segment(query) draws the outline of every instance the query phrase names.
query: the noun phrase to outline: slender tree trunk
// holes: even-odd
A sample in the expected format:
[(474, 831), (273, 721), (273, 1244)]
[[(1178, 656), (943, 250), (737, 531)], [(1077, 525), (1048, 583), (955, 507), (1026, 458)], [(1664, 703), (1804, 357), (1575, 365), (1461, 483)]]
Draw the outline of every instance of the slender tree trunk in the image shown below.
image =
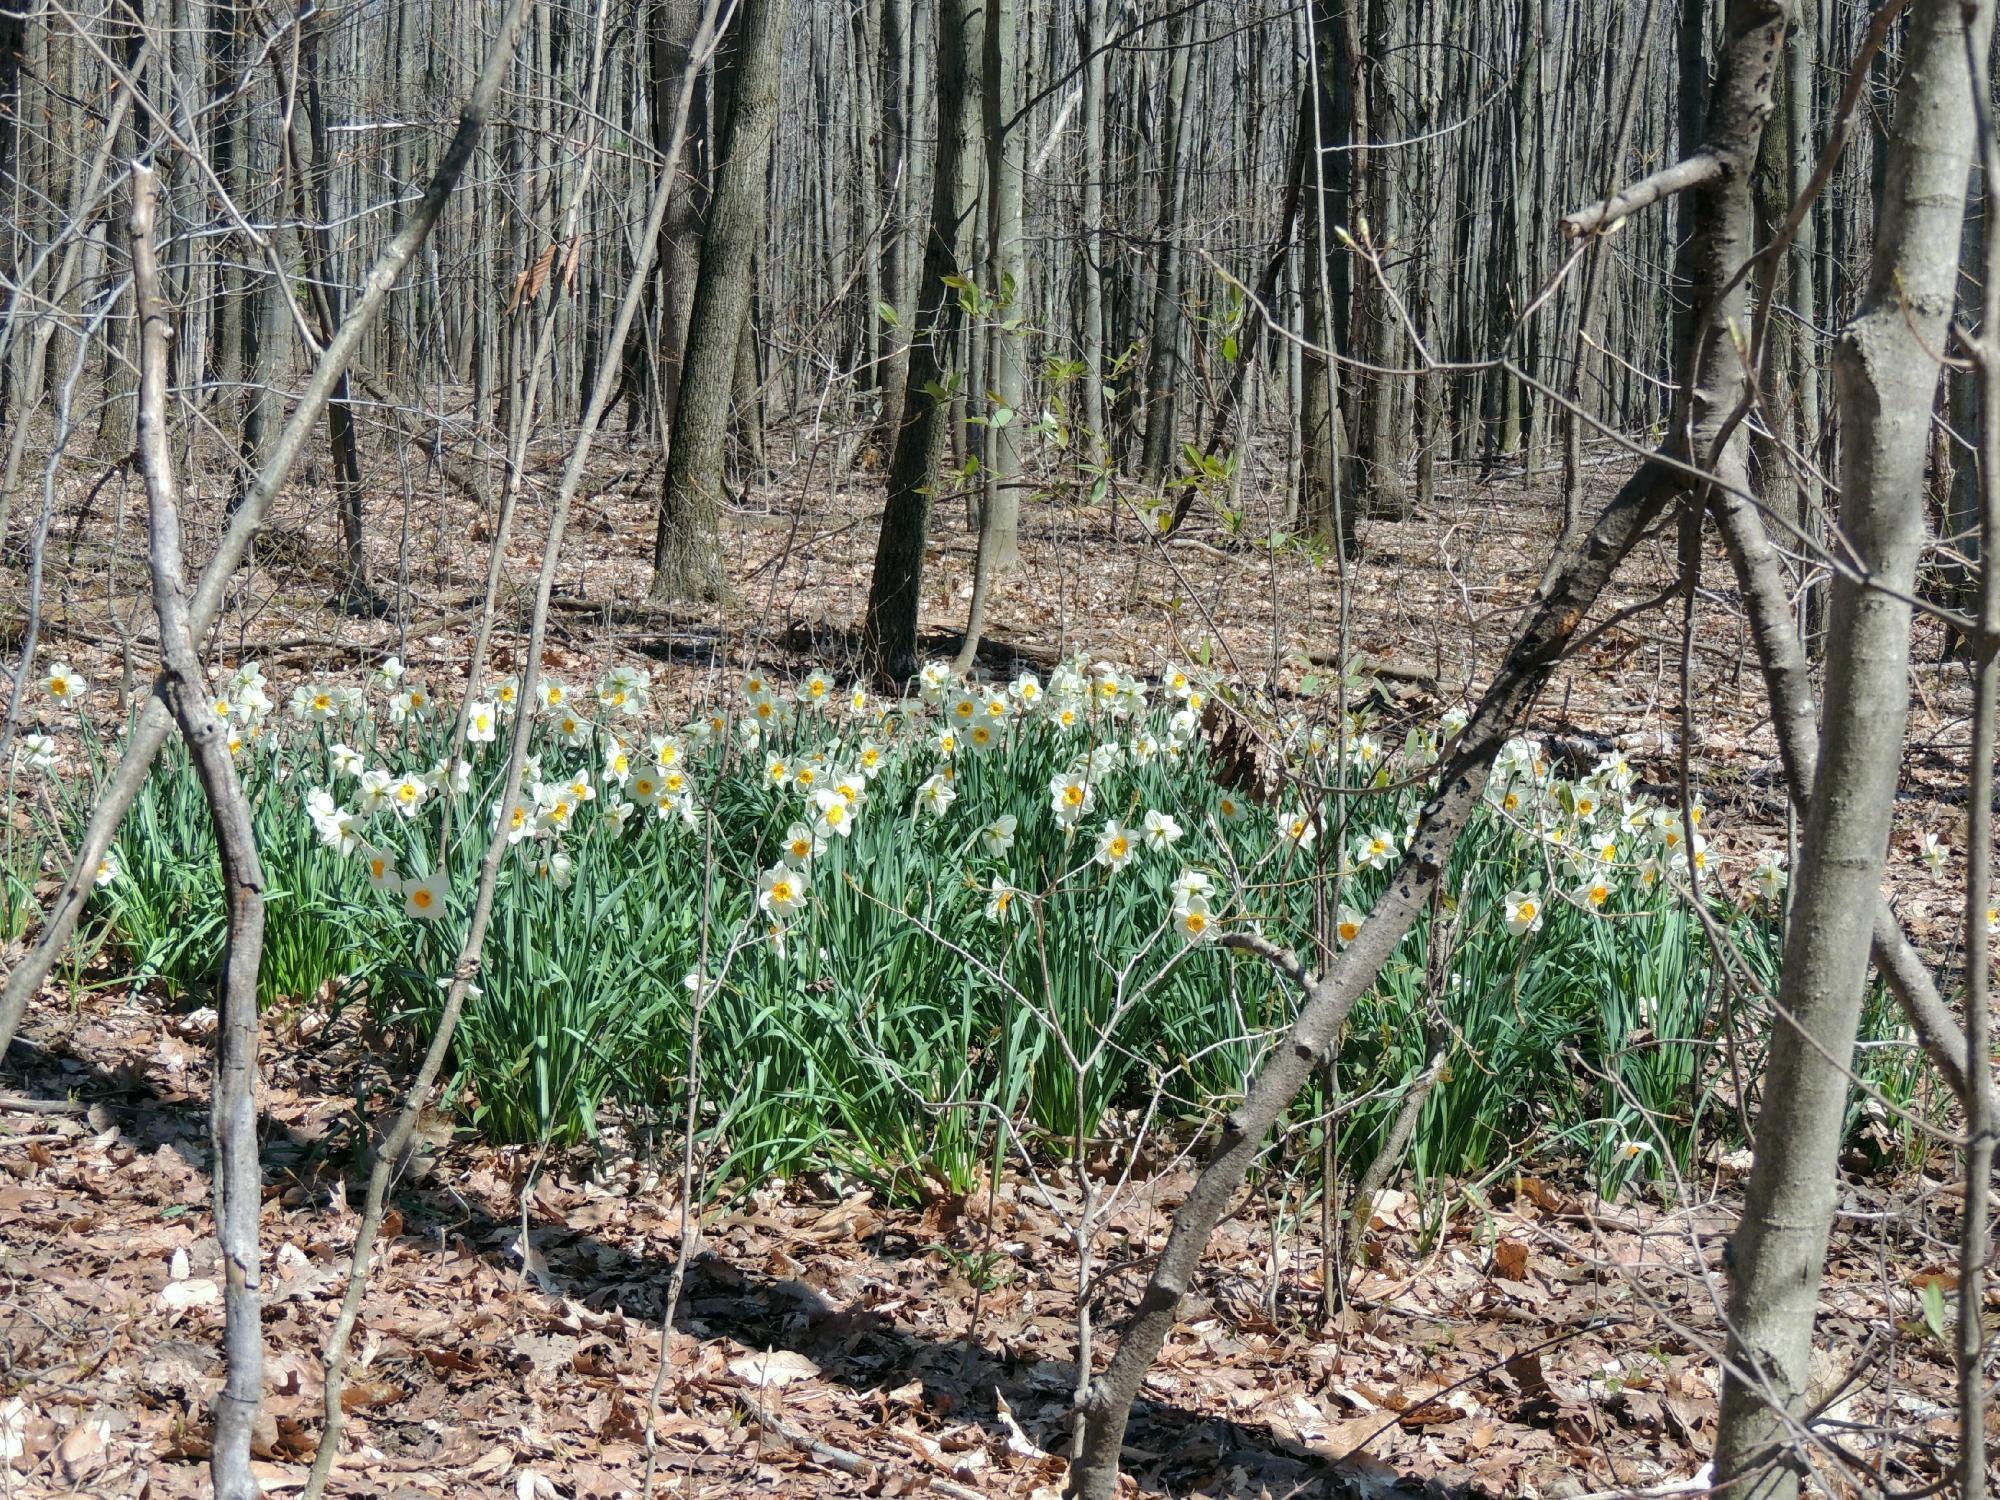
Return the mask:
[[(670, 203), (664, 228), (657, 286), (660, 337), (653, 369), (658, 373), (654, 399), (670, 419), (678, 404), (689, 319), (699, 270), (706, 191), (702, 179), (705, 132), (704, 88), (701, 84), (693, 105), (683, 184)], [(655, 150), (664, 153), (672, 127), (673, 97), (683, 75), (701, 17), (701, 0), (654, 0), (649, 45), (651, 116)], [(638, 366), (637, 345), (626, 356), (634, 367)]]
[(739, 61), (690, 321), (673, 441), (660, 499), (651, 594), (656, 601), (712, 601), (725, 594), (719, 534), (729, 416), (738, 345), (751, 304), (753, 259), (762, 236), (767, 198), (766, 173), (778, 109), (777, 93), (788, 9), (787, 0), (744, 0), (739, 17)]
[(1319, 144), (1308, 170), (1308, 221), (1301, 275), (1307, 348), (1302, 359), (1303, 397), (1300, 409), (1302, 458), (1300, 528), (1316, 541), (1338, 547), (1350, 561), (1359, 557), (1356, 500), (1349, 483), (1342, 375), (1327, 354), (1345, 355), (1350, 349), (1351, 259), (1335, 236), (1345, 229), (1351, 205), (1353, 104), (1352, 16), (1346, 12), (1357, 0), (1313, 0), (1309, 38), (1314, 69), (1302, 97), (1299, 128)]
[(1082, 381), (1080, 416), (1082, 450), (1087, 460), (1101, 465), (1109, 462), (1104, 389), (1105, 330), (1102, 229), (1104, 199), (1106, 92), (1107, 74), (1105, 56), (1106, 0), (1082, 0), (1078, 37), (1082, 68), (1079, 130), (1082, 138), (1082, 181), (1080, 185), (1080, 242)]
[(957, 671), (969, 672), (981, 637), (994, 577), (1017, 567), (1021, 491), (1024, 485), (1021, 408), (1026, 396), (1025, 307), (1026, 299), (1023, 214), (1025, 118), (1016, 119), (1020, 90), (1015, 0), (988, 0), (985, 25), (982, 87), (987, 193), (986, 240), (987, 294), (997, 302), (997, 316), (985, 323), (986, 388), (991, 398), (986, 411), (983, 496), (979, 511), (978, 546), (967, 627), (956, 660)]
[(954, 392), (963, 382), (963, 318), (959, 293), (945, 282), (961, 276), (976, 202), (980, 150), (978, 66), (983, 47), (984, 0), (937, 0), (938, 140), (924, 260), (909, 348), (908, 396), (889, 469), (888, 494), (878, 541), (865, 622), (866, 652), (876, 671), (893, 680), (905, 680), (917, 671), (917, 632), (932, 493), (949, 443)]
[(218, 1500), (258, 1500), (263, 1490), (251, 1467), (251, 1444), (264, 1389), (259, 1231), (262, 1179), (257, 1126), (258, 979), (264, 931), (264, 881), (249, 810), (200, 667), (188, 603), (176, 485), (165, 433), (170, 325), (163, 301), (152, 240), (157, 187), (151, 169), (135, 163), (129, 231), (141, 352), (137, 417), (139, 460), (149, 499), (151, 573), (161, 641), (163, 695), (192, 753), (217, 836), (228, 918), (218, 993), (217, 1057), (211, 1102), (212, 1186), (224, 1284), (226, 1376), (215, 1405), (210, 1471)]
[(1920, 0), (1909, 14), (1907, 55), (1889, 139), (1874, 255), (1865, 300), (1835, 348), (1834, 367), (1842, 433), (1840, 521), (1868, 582), (1835, 579), (1818, 765), (1793, 895), (1777, 998), (1785, 1023), (1774, 1032), (1743, 1219), (1731, 1242), (1730, 1341), (1716, 1451), (1716, 1479), (1757, 1500), (1788, 1500), (1799, 1491), (1803, 1461), (1792, 1431), (1804, 1408), (1815, 1314), (1836, 1197), (1837, 1161), (1852, 1052), (1863, 1004), (1871, 931), (1852, 917), (1878, 901), (1906, 720), (1911, 595), (1924, 531), (1923, 485), (1930, 414), (1953, 296), (1973, 128), (1966, 51), (1986, 57), (1992, 5), (1976, 3), (1964, 21), (1957, 0)]
[(1158, 487), (1168, 475), (1174, 449), (1177, 387), (1182, 341), (1180, 236), (1183, 225), (1185, 198), (1182, 158), (1187, 119), (1190, 55), (1199, 40), (1191, 15), (1175, 25), (1169, 35), (1170, 58), (1166, 73), (1160, 175), (1160, 214), (1155, 229), (1157, 253), (1153, 304), (1149, 328), (1144, 435), (1139, 473), (1142, 485)]

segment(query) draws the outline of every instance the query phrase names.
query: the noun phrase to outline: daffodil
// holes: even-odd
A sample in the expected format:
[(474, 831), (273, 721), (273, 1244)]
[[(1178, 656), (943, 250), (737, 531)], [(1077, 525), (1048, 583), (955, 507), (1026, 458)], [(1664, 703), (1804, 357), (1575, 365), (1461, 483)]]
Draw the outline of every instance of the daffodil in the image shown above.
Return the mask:
[(816, 669), (809, 673), (798, 689), (799, 700), (803, 705), (818, 706), (827, 702), (833, 693), (834, 685), (831, 679), (823, 672)]
[(864, 718), (869, 715), (871, 706), (868, 694), (864, 686), (858, 682), (850, 688), (845, 700), (846, 711), (853, 717)]
[(1542, 907), (1539, 897), (1531, 893), (1522, 891), (1512, 891), (1507, 894), (1504, 901), (1504, 918), (1508, 931), (1515, 936), (1524, 936), (1539, 926), (1542, 918)]
[(1173, 909), (1173, 918), (1176, 928), (1184, 939), (1191, 944), (1209, 941), (1215, 934), (1215, 926), (1207, 897), (1192, 894)]
[(427, 786), (434, 792), (461, 795), (470, 787), (471, 764), (460, 758), (448, 763), (442, 759), (434, 764), (424, 776)]
[(559, 680), (548, 676), (544, 676), (538, 679), (536, 686), (537, 695), (542, 708), (552, 715), (562, 712), (568, 704), (568, 690)]
[(1929, 870), (1933, 877), (1941, 877), (1949, 864), (1951, 856), (1951, 848), (1949, 843), (1934, 833), (1927, 833), (1921, 836), (1918, 852), (1919, 861)]
[(614, 737), (608, 737), (603, 754), (603, 774), (606, 781), (622, 786), (629, 780), (631, 773), (631, 759), (629, 753), (621, 742)]
[(1020, 893), (999, 876), (995, 874), (988, 889), (985, 913), (987, 920), (998, 923), (1011, 920), (1013, 913), (1013, 903)]
[(1337, 913), (1335, 925), (1335, 934), (1338, 945), (1344, 947), (1353, 941), (1362, 928), (1362, 917), (1344, 904)]
[(1212, 878), (1204, 871), (1188, 868), (1183, 870), (1170, 884), (1169, 889), (1173, 903), (1179, 905), (1194, 897), (1209, 897), (1213, 888)]
[(1314, 818), (1300, 809), (1280, 813), (1278, 820), (1278, 834), (1281, 839), (1301, 850), (1309, 848), (1315, 840), (1318, 832)]
[(623, 799), (609, 803), (604, 809), (604, 818), (614, 833), (622, 832), (636, 811), (635, 803)]
[(99, 859), (93, 875), (93, 885), (101, 889), (107, 887), (119, 878), (120, 870), (115, 854), (109, 851)]
[(853, 814), (847, 801), (836, 789), (822, 789), (813, 795), (816, 814), (814, 825), (815, 832), (821, 837), (848, 837), (852, 832)]
[(399, 657), (391, 654), (378, 667), (375, 674), (377, 685), (385, 691), (393, 692), (404, 675), (406, 670)]
[(1056, 776), (1050, 783), (1051, 808), (1059, 825), (1065, 828), (1073, 828), (1091, 809), (1094, 803), (1094, 792), (1088, 777), (1070, 773)]
[(767, 758), (764, 770), (764, 779), (766, 784), (776, 789), (782, 789), (791, 785), (793, 777), (793, 768), (788, 759), (781, 755), (773, 755)]
[(400, 893), (402, 888), (397, 872), (394, 851), (373, 847), (368, 847), (360, 850), (371, 888), (377, 891), (394, 891)]
[(430, 701), (427, 691), (419, 685), (413, 685), (394, 694), (389, 702), (389, 716), (393, 724), (402, 724), (410, 720), (424, 717), (429, 711)]
[(983, 753), (993, 748), (998, 743), (998, 730), (994, 720), (982, 714), (971, 722), (964, 730), (965, 741), (969, 748), (976, 752)]
[(1775, 904), (1781, 899), (1788, 884), (1788, 874), (1785, 867), (1786, 856), (1783, 851), (1775, 848), (1767, 848), (1758, 854), (1753, 865), (1751, 878), (1758, 894), (1764, 901)]
[(803, 909), (810, 891), (810, 878), (806, 871), (781, 863), (765, 870), (759, 879), (757, 891), (757, 907), (770, 916), (783, 922)]
[(445, 914), (448, 884), (441, 872), (435, 872), (427, 876), (407, 878), (402, 885), (405, 915), (410, 917), (430, 921), (440, 920)]
[(1123, 868), (1132, 858), (1135, 848), (1135, 842), (1131, 835), (1117, 819), (1108, 821), (1098, 838), (1095, 856), (1096, 862), (1113, 871)]
[(87, 691), (87, 682), (65, 662), (57, 662), (51, 666), (44, 681), (46, 690), (51, 699), (66, 704), (84, 695)]
[(628, 665), (615, 667), (601, 678), (596, 688), (598, 703), (609, 712), (628, 717), (634, 716), (643, 711), (650, 695), (650, 674)]
[(1591, 773), (1593, 779), (1610, 790), (1622, 793), (1629, 790), (1636, 781), (1636, 773), (1622, 752), (1614, 748), (1601, 758)]
[(393, 780), (386, 769), (377, 767), (364, 770), (360, 775), (357, 796), (358, 810), (364, 815), (371, 815), (388, 805)]
[(925, 697), (934, 698), (941, 693), (950, 680), (951, 672), (948, 664), (941, 661), (930, 661), (921, 668), (919, 675), (920, 688)]
[(323, 844), (343, 857), (356, 853), (361, 846), (361, 817), (353, 811), (334, 807), (324, 818), (316, 820), (316, 829)]
[(412, 819), (421, 808), (430, 789), (420, 777), (406, 773), (389, 784), (386, 794), (388, 805), (406, 820)]
[(787, 830), (783, 846), (783, 861), (795, 868), (802, 868), (823, 851), (825, 846), (824, 838), (803, 822), (793, 822)]
[(1021, 672), (1008, 687), (1009, 694), (1026, 710), (1033, 710), (1042, 699), (1042, 687), (1037, 677), (1031, 672)]
[(1248, 811), (1241, 798), (1230, 792), (1223, 791), (1218, 798), (1217, 812), (1224, 823), (1235, 823), (1241, 821)]
[(589, 721), (580, 715), (566, 709), (557, 710), (554, 717), (557, 735), (565, 745), (574, 748), (586, 745), (592, 736), (593, 727)]
[(1372, 870), (1382, 869), (1392, 862), (1398, 853), (1394, 835), (1388, 829), (1376, 828), (1359, 843), (1354, 855), (1361, 867)]
[(572, 882), (574, 867), (572, 857), (560, 847), (554, 847), (535, 863), (537, 877), (547, 881), (559, 890), (567, 890)]
[(1613, 888), (1608, 875), (1600, 871), (1587, 877), (1577, 890), (1576, 897), (1578, 901), (1594, 910), (1602, 908), (1611, 896)]
[(872, 740), (864, 740), (855, 752), (857, 765), (862, 775), (869, 780), (875, 779), (880, 773), (883, 767), (883, 753), (880, 746)]
[(654, 766), (662, 771), (679, 764), (685, 756), (685, 746), (681, 737), (670, 734), (660, 734), (650, 737), (648, 747)]
[(494, 806), (495, 822), (505, 821), (509, 845), (517, 844), (537, 833), (534, 813), (528, 804), (518, 801), (502, 815), (501, 805), (497, 801)]
[(494, 689), (494, 704), (499, 715), (504, 718), (511, 718), (517, 710), (519, 701), (519, 685), (518, 678), (510, 675), (496, 683)]
[(481, 700), (468, 705), (466, 738), (469, 743), (492, 743), (496, 737), (498, 717), (494, 703)]
[(1016, 815), (1010, 813), (999, 816), (981, 830), (980, 836), (983, 846), (990, 857), (1003, 858), (1014, 846), (1018, 824)]
[(950, 778), (942, 774), (934, 774), (919, 786), (916, 795), (916, 812), (941, 819), (957, 797), (957, 791)]
[(1142, 838), (1148, 850), (1159, 851), (1169, 848), (1183, 836), (1184, 829), (1170, 814), (1156, 809), (1148, 809), (1142, 820)]
[(332, 688), (323, 683), (304, 682), (294, 690), (291, 700), (291, 711), (294, 717), (302, 722), (323, 723), (336, 716), (339, 701)]

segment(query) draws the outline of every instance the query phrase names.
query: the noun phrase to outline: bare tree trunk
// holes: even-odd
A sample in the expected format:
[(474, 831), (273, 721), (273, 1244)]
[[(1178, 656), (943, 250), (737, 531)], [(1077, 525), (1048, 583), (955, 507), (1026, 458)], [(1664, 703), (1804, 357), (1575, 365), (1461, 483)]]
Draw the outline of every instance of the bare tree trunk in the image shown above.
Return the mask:
[(1852, 916), (1878, 902), (1906, 720), (1911, 595), (1924, 531), (1923, 486), (1930, 414), (1950, 312), (1972, 139), (1966, 32), (1983, 58), (1991, 26), (1991, 3), (1975, 4), (1962, 24), (1958, 0), (1925, 0), (1910, 11), (1907, 56), (1889, 142), (1876, 245), (1866, 297), (1836, 348), (1834, 364), (1842, 430), (1841, 525), (1868, 582), (1838, 577), (1833, 586), (1826, 695), (1814, 792), (1799, 858), (1778, 994), (1781, 1023), (1772, 1038), (1753, 1168), (1741, 1222), (1731, 1242), (1730, 1341), (1716, 1451), (1716, 1478), (1759, 1500), (1787, 1500), (1798, 1493), (1803, 1465), (1794, 1426), (1803, 1414), (1815, 1314), (1834, 1207), (1848, 1069), (1863, 1002), (1871, 933)]
[(777, 95), (789, 0), (742, 0), (736, 77), (691, 314), (671, 451), (660, 497), (651, 597), (659, 602), (716, 600), (727, 591), (721, 565), (719, 531), (727, 437), (738, 345), (751, 304), (753, 261), (765, 223), (768, 153), (777, 118)]
[(1200, 40), (1192, 12), (1171, 30), (1163, 109), (1163, 134), (1159, 170), (1161, 177), (1154, 296), (1149, 329), (1144, 433), (1139, 474), (1142, 485), (1156, 488), (1168, 475), (1173, 452), (1177, 408), (1176, 393), (1181, 355), (1181, 256), (1179, 243), (1185, 206), (1182, 144), (1187, 125), (1190, 53)]
[[(678, 404), (688, 325), (700, 263), (705, 194), (700, 178), (702, 162), (695, 160), (670, 203), (665, 223), (658, 284), (660, 329), (655, 400), (670, 419)], [(683, 74), (701, 18), (701, 0), (653, 0), (649, 44), (651, 108), (655, 150), (665, 153), (672, 125), (672, 92)], [(701, 96), (698, 92), (691, 114), (690, 142), (698, 153), (703, 140)], [(636, 361), (635, 350), (626, 355)]]
[(963, 321), (959, 292), (945, 283), (961, 274), (977, 197), (980, 99), (976, 76), (984, 21), (984, 0), (937, 0), (938, 138), (924, 263), (909, 348), (908, 395), (890, 466), (888, 492), (873, 569), (865, 626), (867, 656), (877, 672), (895, 680), (907, 679), (917, 671), (916, 640), (932, 489), (949, 443), (954, 390), (962, 381)]
[(1313, 64), (1302, 98), (1299, 127), (1316, 143), (1307, 177), (1310, 204), (1301, 276), (1308, 347), (1304, 352), (1300, 443), (1304, 469), (1300, 477), (1300, 528), (1318, 541), (1338, 546), (1346, 559), (1358, 559), (1357, 499), (1349, 482), (1349, 453), (1343, 381), (1335, 359), (1348, 353), (1352, 281), (1350, 256), (1334, 242), (1345, 229), (1351, 205), (1353, 108), (1353, 0), (1312, 0), (1308, 38)]
[(1104, 55), (1107, 0), (1082, 0), (1078, 37), (1083, 69), (1079, 123), (1083, 154), (1080, 211), (1081, 339), (1083, 364), (1081, 418), (1083, 450), (1088, 461), (1101, 464), (1110, 462), (1104, 391), (1105, 323), (1102, 230), (1104, 192), (1106, 63)]
[(984, 324), (988, 402), (975, 574), (966, 630), (954, 665), (961, 674), (970, 671), (984, 626), (994, 577), (1017, 567), (1023, 452), (1021, 410), (1026, 392), (1025, 320), (1021, 309), (1026, 298), (1023, 213), (1025, 115), (1017, 118), (1020, 70), (1016, 24), (1016, 0), (987, 0), (982, 85), (986, 147), (987, 215), (987, 296), (996, 300), (998, 315)]
[(210, 1471), (218, 1500), (258, 1500), (263, 1490), (251, 1467), (251, 1439), (261, 1405), (263, 1378), (259, 1228), (262, 1183), (257, 1126), (258, 978), (264, 933), (264, 881), (247, 802), (236, 778), (222, 723), (211, 710), (188, 607), (177, 486), (169, 457), (166, 420), (170, 321), (161, 298), (153, 239), (157, 181), (149, 167), (134, 163), (129, 237), (141, 352), (137, 415), (140, 465), (149, 499), (151, 574), (162, 649), (161, 691), (191, 751), (217, 836), (228, 921), (217, 1000), (217, 1055), (211, 1105), (211, 1179), (224, 1282), (226, 1376), (215, 1405)]

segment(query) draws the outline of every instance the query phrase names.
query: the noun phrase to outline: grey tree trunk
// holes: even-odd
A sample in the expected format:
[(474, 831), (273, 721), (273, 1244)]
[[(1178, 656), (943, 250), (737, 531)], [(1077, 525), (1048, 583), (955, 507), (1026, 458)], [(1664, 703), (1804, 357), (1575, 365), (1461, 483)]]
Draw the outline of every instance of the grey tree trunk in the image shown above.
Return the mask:
[(1082, 181), (1080, 185), (1079, 235), (1080, 243), (1082, 382), (1080, 421), (1083, 452), (1091, 462), (1108, 464), (1109, 452), (1104, 393), (1105, 317), (1101, 234), (1104, 202), (1106, 61), (1104, 57), (1106, 0), (1083, 0), (1078, 32), (1082, 69), (1079, 128), (1082, 139)]
[(1168, 475), (1174, 448), (1182, 336), (1180, 235), (1185, 217), (1185, 187), (1182, 159), (1188, 109), (1190, 52), (1198, 43), (1198, 31), (1191, 13), (1172, 29), (1163, 108), (1163, 133), (1159, 169), (1161, 179), (1154, 295), (1149, 327), (1144, 430), (1139, 475), (1142, 485), (1156, 488)]
[(1871, 932), (1852, 917), (1878, 901), (1906, 721), (1911, 592), (1924, 531), (1923, 490), (1930, 415), (1955, 288), (1957, 254), (1973, 135), (1966, 50), (1985, 56), (1991, 28), (1991, 2), (1975, 4), (1962, 22), (1958, 0), (1924, 0), (1909, 12), (1907, 55), (1889, 141), (1875, 252), (1864, 302), (1835, 349), (1834, 370), (1842, 433), (1841, 521), (1870, 585), (1839, 577), (1833, 585), (1824, 710), (1813, 798), (1800, 851), (1778, 996), (1781, 1015), (1767, 1066), (1756, 1153), (1741, 1223), (1731, 1242), (1730, 1341), (1716, 1451), (1716, 1479), (1760, 1500), (1789, 1500), (1798, 1493), (1803, 1465), (1795, 1425), (1803, 1414), (1816, 1307), (1834, 1208), (1848, 1069), (1863, 1003)]
[(905, 680), (917, 671), (917, 632), (932, 489), (949, 444), (954, 393), (963, 380), (963, 316), (958, 292), (944, 283), (963, 274), (976, 200), (981, 147), (978, 66), (983, 47), (984, 0), (937, 0), (937, 95), (939, 132), (924, 260), (909, 348), (908, 394), (889, 469), (888, 493), (876, 550), (865, 622), (866, 653), (876, 672), (893, 680)]
[(985, 450), (974, 581), (967, 625), (955, 664), (959, 673), (970, 671), (983, 629), (994, 577), (1017, 567), (1023, 453), (1021, 410), (1026, 391), (1026, 295), (1023, 196), (1025, 165), (1025, 115), (1017, 117), (1020, 89), (1015, 0), (988, 0), (985, 24), (982, 87), (987, 193), (986, 242), (986, 294), (997, 301), (997, 317), (985, 323), (986, 391)]
[(265, 886), (249, 809), (199, 662), (188, 601), (176, 483), (166, 429), (169, 342), (172, 333), (153, 244), (157, 184), (149, 167), (134, 164), (129, 233), (141, 354), (136, 411), (139, 462), (149, 499), (149, 557), (162, 654), (161, 691), (189, 747), (217, 836), (228, 918), (218, 990), (217, 1054), (211, 1105), (212, 1186), (224, 1284), (226, 1376), (215, 1405), (210, 1472), (218, 1500), (258, 1500), (263, 1490), (251, 1467), (252, 1440), (263, 1393), (263, 1349), (259, 1236), (262, 1183), (255, 1094), (259, 1027), (258, 984), (265, 920)]
[(726, 592), (718, 541), (727, 442), (738, 345), (751, 304), (753, 259), (763, 232), (767, 201), (766, 174), (777, 113), (777, 96), (788, 0), (745, 0), (740, 13), (737, 72), (691, 314), (673, 440), (660, 499), (651, 597), (660, 602), (716, 600)]

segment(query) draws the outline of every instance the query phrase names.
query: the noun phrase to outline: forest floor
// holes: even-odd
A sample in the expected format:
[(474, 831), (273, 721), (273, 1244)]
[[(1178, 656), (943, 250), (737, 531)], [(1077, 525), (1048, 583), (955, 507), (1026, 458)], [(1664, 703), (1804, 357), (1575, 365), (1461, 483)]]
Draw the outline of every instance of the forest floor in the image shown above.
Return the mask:
[[(439, 1118), (404, 1182), (358, 1332), (340, 1495), (614, 1497), (642, 1492), (648, 1396), (661, 1379), (652, 1490), (659, 1495), (1031, 1494), (1060, 1490), (1075, 1372), (1079, 1268), (1061, 1210), (1010, 1176), (968, 1199), (903, 1210), (807, 1177), (708, 1210), (663, 1372), (658, 1317), (680, 1236), (673, 1148), (533, 1155), (487, 1146)], [(1316, 1320), (1321, 1267), (1316, 1215), (1258, 1199), (1224, 1227), (1134, 1422), (1128, 1466), (1148, 1494), (1240, 1497), (1409, 1490), (1566, 1496), (1674, 1485), (1696, 1475), (1714, 1430), (1723, 1239), (1735, 1220), (1740, 1156), (1709, 1161), (1702, 1180), (1605, 1204), (1553, 1167), (1384, 1197), (1332, 1325)], [(44, 993), (0, 1082), (0, 1495), (190, 1496), (204, 1489), (204, 1410), (220, 1379), (218, 1270), (206, 1203), (208, 1035), (214, 1019), (85, 972)], [(731, 688), (744, 666), (840, 662), (851, 650), (873, 550), (880, 484), (812, 450), (726, 518), (730, 603), (676, 612), (645, 606), (655, 471), (614, 454), (577, 508), (562, 570), (550, 667), (579, 679), (622, 659), (651, 665), (666, 715)], [(1250, 496), (1240, 532), (1202, 523), (1164, 547), (1098, 509), (1031, 506), (1020, 569), (1000, 587), (990, 626), (1000, 650), (1043, 661), (1078, 648), (1152, 669), (1211, 650), (1216, 667), (1302, 694), (1338, 660), (1341, 596), (1332, 564), (1246, 543), (1271, 521)], [(377, 1119), (403, 1077), (397, 1052), (310, 1006), (272, 1016), (266, 1039), (266, 1332), (271, 1356), (263, 1471), (273, 1494), (297, 1493), (320, 1425), (319, 1354), (348, 1270), (358, 1107)], [(404, 590), (388, 619), (331, 609), (326, 498), (303, 488), (244, 577), (218, 639), (272, 672), (358, 673), (392, 651), (449, 698), (476, 613), (491, 520), (440, 478), (384, 488), (370, 536), (379, 578)], [(1819, 1388), (1837, 1439), (1865, 1467), (1894, 1430), (1907, 1489), (1951, 1448), (1950, 1350), (1923, 1318), (1923, 1286), (1949, 1268), (1957, 1211), (1948, 1160), (1848, 1178), (1823, 1311)], [(1399, 711), (1425, 718), (1477, 691), (1499, 655), (1552, 537), (1547, 493), (1515, 476), (1448, 486), (1435, 513), (1372, 523), (1346, 598), (1352, 652), (1381, 668)], [(1692, 771), (1724, 857), (1783, 840), (1783, 801), (1753, 665), (1717, 558), (1694, 620)], [(143, 682), (150, 622), (131, 494), (112, 483), (83, 522), (51, 533), (45, 646), (101, 683)], [(1674, 782), (1683, 717), (1678, 615), (1656, 612), (1608, 634), (1551, 687), (1537, 728), (1623, 747), (1655, 786)], [(1920, 946), (1950, 949), (1961, 868), (1934, 879), (1914, 859), (1923, 830), (1963, 843), (1964, 677), (1923, 640), (1892, 883), (1899, 910)], [(1099, 1243), (1091, 1286), (1094, 1327), (1115, 1331), (1189, 1178), (1182, 1164), (1143, 1184)], [(925, 630), (948, 655), (970, 590), (972, 535), (942, 499), (924, 601)], [(1673, 535), (1656, 538), (1604, 608), (1645, 600), (1672, 575)], [(512, 578), (532, 578), (546, 511), (529, 503), (510, 549)], [(518, 665), (524, 591), (504, 601), (496, 669)]]

